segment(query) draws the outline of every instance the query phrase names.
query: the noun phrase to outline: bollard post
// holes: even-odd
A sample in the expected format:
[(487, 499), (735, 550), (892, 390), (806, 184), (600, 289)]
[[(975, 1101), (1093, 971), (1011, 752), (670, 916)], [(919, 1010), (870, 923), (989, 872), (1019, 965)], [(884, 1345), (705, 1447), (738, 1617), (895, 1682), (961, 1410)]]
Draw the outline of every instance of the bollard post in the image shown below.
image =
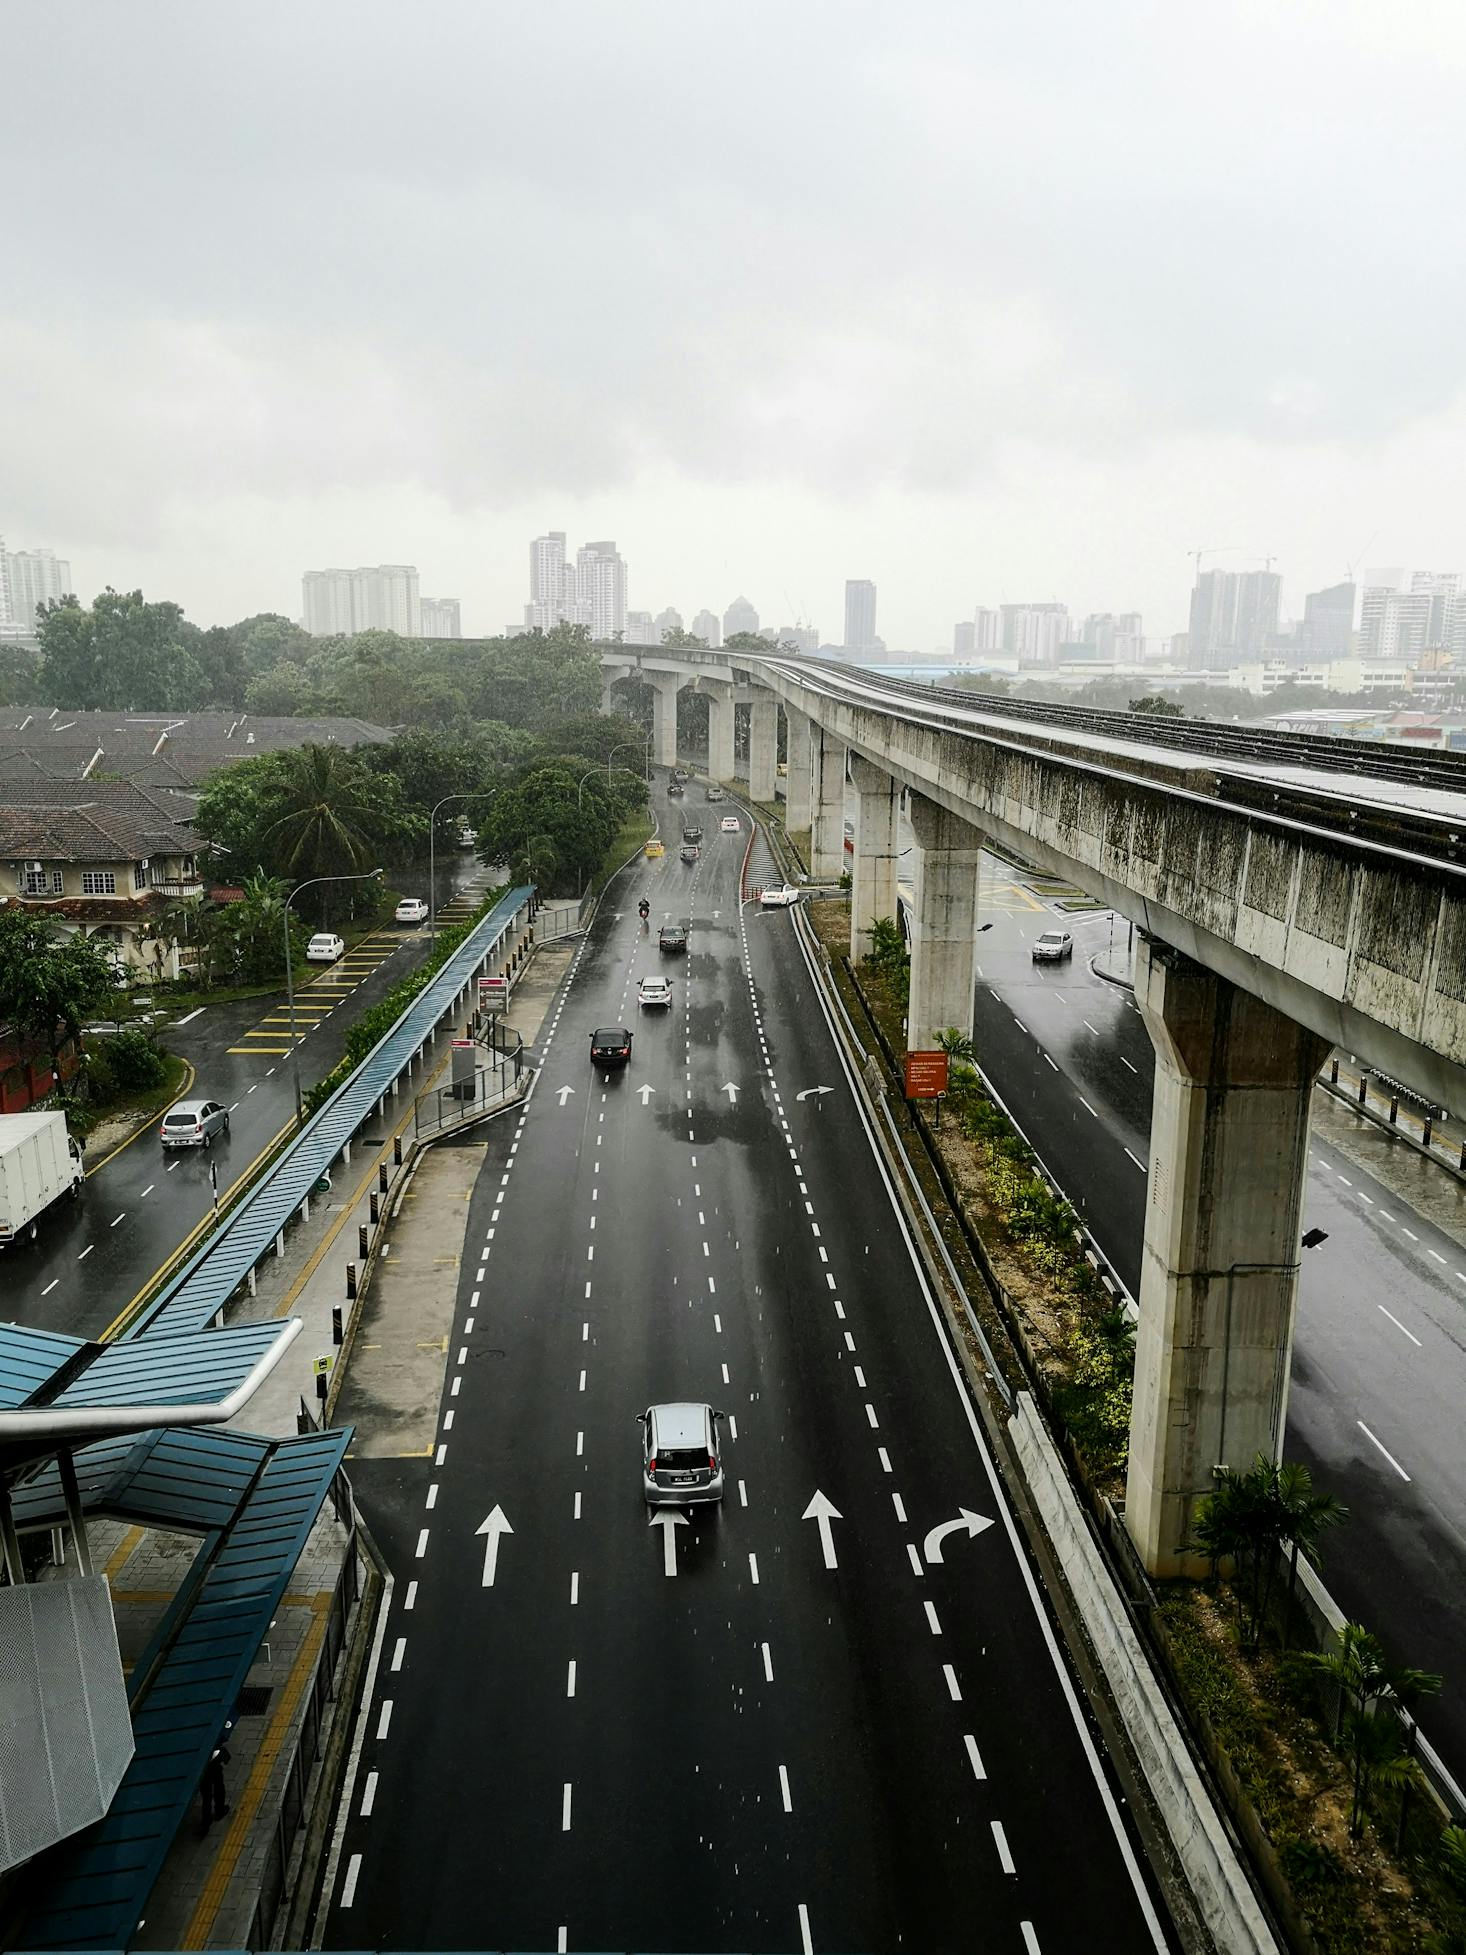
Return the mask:
[(318, 1400), (323, 1406), (326, 1400), (328, 1388), (328, 1379), (326, 1373), (322, 1371), (317, 1373), (315, 1378), (316, 1394)]
[(340, 1346), (343, 1340), (343, 1315), (341, 1305), (332, 1306), (332, 1330), (333, 1342), (336, 1346)]
[(359, 1259), (364, 1262), (368, 1255), (368, 1224), (359, 1224)]
[(275, 1254), (277, 1258), (283, 1258), (285, 1247), (284, 1233), (283, 1228), (277, 1235), (275, 1242)]
[(379, 1197), (376, 1191), (372, 1191), (369, 1200), (369, 1213), (371, 1225), (376, 1226), (379, 1222)]
[(1368, 1079), (1367, 1074), (1361, 1074), (1359, 1083), (1358, 1100), (1359, 1106), (1365, 1106), (1367, 1097)]
[(393, 1164), (399, 1168), (402, 1164), (402, 1139), (401, 1135), (395, 1135), (393, 1142)]
[(1332, 1084), (1337, 1085), (1339, 1078), (1339, 1061), (1337, 1057), (1334, 1057), (1331, 1063), (1331, 1071), (1330, 1075)]
[(247, 1274), (248, 1293), (253, 1297), (257, 1292), (257, 1276), (256, 1267), (252, 1265)]
[(384, 1194), (388, 1192), (389, 1178), (386, 1163), (379, 1163), (378, 1170), (378, 1192)]
[(1428, 1108), (1424, 1116), (1423, 1144), (1428, 1150), (1431, 1146), (1433, 1125), (1436, 1109)]
[(1390, 1125), (1397, 1124), (1398, 1108), (1399, 1104), (1398, 1095), (1392, 1095), (1389, 1116)]

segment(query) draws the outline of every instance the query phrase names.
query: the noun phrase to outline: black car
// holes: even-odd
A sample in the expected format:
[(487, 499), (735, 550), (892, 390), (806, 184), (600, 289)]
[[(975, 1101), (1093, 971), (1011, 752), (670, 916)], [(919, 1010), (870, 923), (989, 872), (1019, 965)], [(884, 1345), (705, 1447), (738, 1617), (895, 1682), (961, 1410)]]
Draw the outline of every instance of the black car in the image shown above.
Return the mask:
[(702, 826), (694, 824), (683, 828), (682, 835), (682, 843), (690, 845), (697, 845), (701, 843), (703, 836)]
[(628, 1027), (600, 1027), (590, 1034), (592, 1064), (610, 1070), (625, 1067), (629, 1061), (633, 1034)]
[(659, 949), (664, 952), (686, 952), (688, 945), (688, 930), (686, 926), (678, 924), (669, 924), (661, 927), (659, 934)]
[(667, 790), (669, 797), (681, 797), (685, 796), (685, 788), (681, 782), (673, 780), (669, 785)]

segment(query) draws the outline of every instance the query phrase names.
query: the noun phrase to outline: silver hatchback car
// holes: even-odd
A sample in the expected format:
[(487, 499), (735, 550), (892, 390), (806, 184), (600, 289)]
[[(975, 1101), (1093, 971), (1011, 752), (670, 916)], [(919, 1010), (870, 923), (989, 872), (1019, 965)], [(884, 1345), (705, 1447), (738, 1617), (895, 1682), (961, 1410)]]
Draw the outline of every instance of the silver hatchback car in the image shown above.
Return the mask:
[(163, 1147), (191, 1146), (210, 1147), (214, 1139), (229, 1132), (229, 1113), (222, 1103), (206, 1100), (190, 1100), (177, 1102), (164, 1116), (160, 1129), (160, 1140)]
[(643, 1493), (648, 1507), (722, 1502), (724, 1491), (724, 1474), (718, 1450), (717, 1424), (726, 1416), (704, 1403), (678, 1402), (650, 1406), (639, 1420), (643, 1430)]

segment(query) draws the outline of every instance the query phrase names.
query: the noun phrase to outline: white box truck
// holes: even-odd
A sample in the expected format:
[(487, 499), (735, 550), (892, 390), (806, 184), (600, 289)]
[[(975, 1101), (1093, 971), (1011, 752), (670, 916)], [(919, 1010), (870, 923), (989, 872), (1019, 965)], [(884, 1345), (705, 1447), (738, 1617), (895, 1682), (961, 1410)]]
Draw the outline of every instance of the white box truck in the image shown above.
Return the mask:
[(63, 1112), (34, 1110), (18, 1114), (0, 1116), (0, 1248), (16, 1240), (36, 1237), (40, 1214), (62, 1195), (80, 1195), (83, 1177), (81, 1144), (69, 1134)]

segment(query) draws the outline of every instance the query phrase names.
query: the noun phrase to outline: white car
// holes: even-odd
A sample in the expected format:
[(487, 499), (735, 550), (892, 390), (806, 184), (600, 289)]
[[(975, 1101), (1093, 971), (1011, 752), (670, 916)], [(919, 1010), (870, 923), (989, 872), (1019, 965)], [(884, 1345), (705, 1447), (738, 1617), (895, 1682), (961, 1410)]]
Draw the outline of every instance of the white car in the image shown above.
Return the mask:
[(639, 980), (638, 995), (639, 1006), (669, 1008), (672, 1001), (672, 986), (670, 980), (657, 976), (648, 976)]
[(735, 833), (740, 832), (741, 825), (739, 819), (735, 816), (730, 815), (723, 818), (720, 825), (723, 833)]
[(1043, 932), (1034, 942), (1031, 953), (1033, 961), (1056, 961), (1071, 957), (1073, 952), (1073, 940), (1070, 932), (1055, 929)]
[(420, 924), (429, 917), (429, 905), (425, 899), (410, 897), (404, 897), (398, 904), (394, 912), (394, 920), (400, 924)]
[(305, 954), (307, 961), (321, 963), (331, 963), (339, 959), (344, 953), (345, 947), (344, 940), (339, 936), (328, 932), (316, 933), (311, 939)]
[(793, 906), (799, 902), (802, 891), (796, 886), (786, 883), (776, 883), (763, 887), (760, 897), (761, 907), (768, 908)]

